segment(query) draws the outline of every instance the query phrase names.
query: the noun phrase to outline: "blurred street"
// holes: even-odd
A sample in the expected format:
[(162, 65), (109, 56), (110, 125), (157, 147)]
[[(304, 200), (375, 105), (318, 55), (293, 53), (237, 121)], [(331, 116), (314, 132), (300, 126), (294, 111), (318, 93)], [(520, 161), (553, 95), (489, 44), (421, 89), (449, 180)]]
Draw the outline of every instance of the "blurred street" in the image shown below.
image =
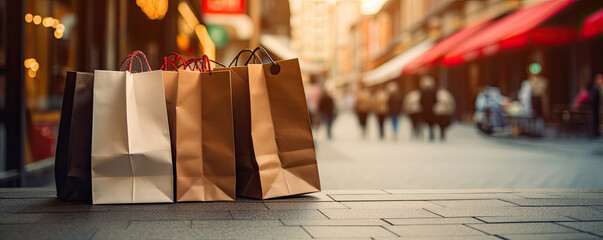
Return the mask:
[(453, 124), (449, 130), (448, 139), (444, 142), (436, 141), (431, 143), (425, 138), (421, 140), (411, 140), (409, 119), (401, 118), (398, 140), (392, 141), (390, 122), (386, 126), (386, 140), (382, 141), (378, 140), (376, 116), (369, 116), (367, 138), (362, 141), (356, 117), (351, 113), (341, 113), (335, 121), (333, 127), (333, 140), (327, 140), (324, 126), (315, 131), (319, 169), (323, 189), (393, 189), (470, 188), (603, 188), (603, 142), (584, 139), (540, 139), (497, 137), (490, 137), (480, 134), (473, 125), (462, 123)]

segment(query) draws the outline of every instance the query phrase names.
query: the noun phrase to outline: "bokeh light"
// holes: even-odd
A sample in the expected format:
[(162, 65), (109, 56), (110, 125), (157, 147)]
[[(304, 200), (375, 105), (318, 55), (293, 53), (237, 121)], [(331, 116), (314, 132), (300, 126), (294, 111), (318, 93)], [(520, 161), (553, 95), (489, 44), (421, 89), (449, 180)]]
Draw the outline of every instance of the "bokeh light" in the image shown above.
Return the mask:
[(27, 23), (31, 23), (33, 20), (33, 15), (29, 13), (25, 15), (25, 20)]
[(41, 16), (37, 15), (36, 14), (33, 18), (33, 23), (37, 25), (41, 23), (42, 19)]

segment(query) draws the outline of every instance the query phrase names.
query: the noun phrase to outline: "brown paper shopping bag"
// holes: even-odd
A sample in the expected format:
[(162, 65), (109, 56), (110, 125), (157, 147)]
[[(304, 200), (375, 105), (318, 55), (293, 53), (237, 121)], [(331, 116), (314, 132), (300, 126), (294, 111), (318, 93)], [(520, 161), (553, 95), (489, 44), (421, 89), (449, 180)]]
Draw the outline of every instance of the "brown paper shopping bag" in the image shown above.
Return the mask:
[[(166, 91), (173, 91), (165, 94), (171, 96), (174, 111), (170, 121), (173, 139), (172, 144), (174, 151), (174, 160), (176, 179), (176, 201), (234, 201), (236, 184), (232, 110), (231, 105), (230, 71), (213, 71), (205, 72), (181, 70), (169, 73), (166, 83)], [(205, 56), (203, 61), (210, 61)], [(178, 78), (173, 78), (175, 73)]]
[(243, 196), (265, 199), (320, 191), (320, 184), (314, 146), (298, 60), (294, 59), (274, 62), (262, 47), (253, 51), (262, 50), (270, 59), (271, 63), (265, 64), (248, 64), (250, 100), (251, 132), (253, 150), (258, 170), (259, 182), (259, 187), (250, 187), (239, 194)]
[(94, 75), (90, 73), (76, 72), (67, 72), (62, 108), (55, 161), (55, 179), (57, 192), (57, 196), (62, 200), (67, 201), (91, 201), (91, 177), (90, 168), (92, 121), (92, 110)]
[[(106, 71), (96, 70), (94, 84), (91, 161), (92, 183), (92, 194), (93, 204), (130, 203), (173, 202), (173, 182), (171, 150), (162, 71), (155, 71), (136, 73), (125, 71)], [(134, 57), (139, 55), (144, 56), (139, 50), (128, 57), (130, 61), (126, 69), (131, 70), (132, 61)]]

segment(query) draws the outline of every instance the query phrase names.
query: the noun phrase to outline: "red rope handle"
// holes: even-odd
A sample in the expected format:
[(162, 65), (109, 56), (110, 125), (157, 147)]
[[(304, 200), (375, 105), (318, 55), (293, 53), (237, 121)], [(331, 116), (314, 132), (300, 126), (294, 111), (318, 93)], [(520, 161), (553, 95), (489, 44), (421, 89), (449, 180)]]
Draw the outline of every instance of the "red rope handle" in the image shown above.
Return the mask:
[(142, 65), (142, 61), (140, 57), (138, 56), (142, 56), (146, 65), (148, 70), (151, 70), (148, 60), (143, 52), (139, 50), (136, 50), (134, 51), (123, 59), (120, 65), (120, 71), (127, 59), (129, 59), (130, 60), (127, 66), (126, 71), (130, 71), (131, 73), (132, 67), (132, 63), (135, 56), (139, 61), (141, 71), (144, 71), (144, 69)]
[(168, 58), (169, 57), (164, 57), (164, 61), (160, 66), (158, 69), (160, 70), (167, 71), (168, 69), (168, 63), (172, 66), (175, 71), (178, 71), (178, 67), (175, 65), (174, 61)]
[(130, 69), (125, 69), (126, 71), (130, 71), (131, 69), (131, 62), (132, 62), (134, 57), (136, 57), (138, 60), (140, 67), (141, 71), (143, 68), (142, 61), (139, 56), (133, 55), (134, 54), (129, 54), (123, 59), (120, 65), (120, 72), (126, 60), (130, 60), (130, 61), (128, 65), (129, 67), (130, 65)]
[(212, 72), (211, 64), (212, 62), (222, 66), (223, 67), (228, 67), (223, 64), (217, 61), (211, 59), (206, 55), (201, 56), (203, 57), (189, 59), (188, 64), (194, 64), (191, 68), (192, 71)]
[[(180, 66), (184, 66), (185, 71), (189, 67), (185, 58), (179, 54), (175, 52), (171, 52), (164, 57), (164, 62), (160, 65), (159, 69), (166, 70), (166, 72), (168, 67), (167, 64), (168, 62), (173, 66), (176, 71), (177, 71)], [(182, 64), (178, 65), (176, 64), (178, 60), (181, 60)], [(173, 60), (169, 57), (174, 56)]]

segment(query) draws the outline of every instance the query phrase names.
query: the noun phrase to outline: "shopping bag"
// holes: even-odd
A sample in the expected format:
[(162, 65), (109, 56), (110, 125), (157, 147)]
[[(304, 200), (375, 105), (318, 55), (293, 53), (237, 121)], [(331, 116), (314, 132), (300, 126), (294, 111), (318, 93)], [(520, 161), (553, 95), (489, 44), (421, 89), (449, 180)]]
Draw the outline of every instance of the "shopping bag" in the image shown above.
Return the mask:
[(94, 75), (90, 73), (76, 72), (67, 72), (61, 115), (55, 160), (55, 179), (57, 194), (58, 198), (65, 201), (91, 201), (91, 175), (90, 168), (92, 121), (92, 109), (93, 93)]
[(262, 50), (269, 58), (272, 63), (262, 64), (248, 64), (250, 100), (251, 130), (252, 143), (259, 176), (259, 191), (254, 188), (249, 188), (241, 193), (242, 196), (265, 199), (320, 191), (320, 185), (315, 151), (298, 59), (293, 59), (274, 62), (264, 49), (260, 47), (253, 51)]
[[(176, 156), (175, 157), (176, 150), (175, 148), (176, 144), (176, 139), (175, 135), (176, 131), (176, 111), (175, 107), (177, 86), (178, 80), (178, 70), (184, 70), (189, 69), (188, 67), (187, 60), (177, 53), (171, 52), (163, 58), (163, 62), (158, 69), (163, 71), (163, 79), (167, 112), (168, 116), (169, 129), (170, 135), (172, 159), (174, 163)], [(175, 177), (175, 169), (173, 173)]]
[[(252, 53), (253, 51), (249, 49), (243, 49), (235, 57), (228, 67), (216, 69), (218, 70), (227, 70), (231, 72), (232, 100), (234, 134), (236, 166), (236, 191), (238, 195), (244, 195), (245, 192), (259, 192), (260, 188), (258, 171), (258, 167), (255, 161), (251, 136), (251, 124), (250, 107), (249, 82), (247, 66), (237, 66), (238, 61), (242, 53), (247, 52)], [(255, 61), (260, 58), (254, 53)]]
[(150, 69), (143, 53), (138, 50), (127, 57), (129, 63), (126, 71), (116, 71), (96, 70), (94, 74), (94, 95), (93, 99), (91, 165), (92, 179), (92, 194), (93, 204), (130, 203), (173, 202), (173, 174), (169, 131), (162, 71), (151, 71), (136, 73), (132, 73), (132, 63), (135, 57), (141, 62), (140, 57), (145, 59), (147, 69)]
[(231, 104), (231, 87), (229, 71), (208, 71), (209, 59), (205, 56), (201, 59), (192, 59), (193, 67), (198, 65), (196, 61), (200, 60), (206, 66), (201, 69), (195, 67), (191, 69), (200, 71), (181, 70), (177, 72), (177, 80), (173, 81), (174, 85), (165, 89), (174, 89), (172, 94), (174, 110), (174, 117), (170, 118), (173, 134), (174, 161), (176, 178), (176, 201), (234, 201), (236, 193), (235, 152), (233, 130), (233, 116)]

